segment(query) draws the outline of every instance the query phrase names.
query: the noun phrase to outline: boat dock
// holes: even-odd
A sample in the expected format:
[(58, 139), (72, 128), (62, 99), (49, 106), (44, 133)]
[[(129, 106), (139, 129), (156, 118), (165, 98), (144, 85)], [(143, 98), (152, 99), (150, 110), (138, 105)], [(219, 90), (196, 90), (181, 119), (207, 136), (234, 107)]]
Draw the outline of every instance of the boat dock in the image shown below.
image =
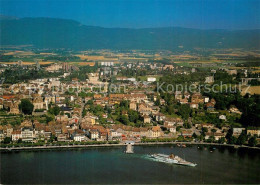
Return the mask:
[(133, 147), (134, 143), (133, 141), (126, 141), (125, 144), (126, 144), (126, 148), (125, 153), (129, 154), (134, 153), (134, 149), (133, 151), (134, 145)]

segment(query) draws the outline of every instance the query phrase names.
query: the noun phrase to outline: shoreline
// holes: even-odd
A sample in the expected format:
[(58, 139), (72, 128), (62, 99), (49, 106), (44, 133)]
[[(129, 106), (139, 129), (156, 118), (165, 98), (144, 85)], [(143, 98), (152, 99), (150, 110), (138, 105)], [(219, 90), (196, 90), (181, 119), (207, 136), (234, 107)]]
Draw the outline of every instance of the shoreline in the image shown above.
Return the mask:
[[(3, 152), (9, 152), (16, 151), (14, 152), (25, 151), (35, 151), (48, 150), (67, 149), (78, 149), (96, 147), (114, 147), (121, 146), (119, 147), (126, 146), (126, 144), (120, 143), (118, 144), (103, 144), (83, 145), (73, 145), (53, 146), (42, 146), (24, 147), (20, 147), (4, 148), (0, 148), (0, 153)], [(200, 145), (213, 146), (217, 146), (232, 147), (236, 149), (241, 148), (257, 149), (260, 150), (260, 147), (252, 147), (244, 145), (240, 146), (241, 145), (224, 144), (214, 143), (205, 143), (185, 142), (150, 142), (148, 143), (135, 143), (134, 146), (142, 146), (161, 145), (175, 145), (179, 144), (192, 145)]]

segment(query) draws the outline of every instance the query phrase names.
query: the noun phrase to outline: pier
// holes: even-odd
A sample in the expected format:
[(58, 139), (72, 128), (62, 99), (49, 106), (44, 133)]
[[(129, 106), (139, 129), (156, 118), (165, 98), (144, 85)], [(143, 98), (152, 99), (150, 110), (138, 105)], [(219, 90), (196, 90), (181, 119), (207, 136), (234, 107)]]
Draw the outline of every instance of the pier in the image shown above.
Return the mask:
[(133, 148), (134, 142), (132, 141), (126, 141), (125, 144), (126, 144), (126, 148), (125, 153), (126, 153), (130, 154), (135, 152), (133, 150), (134, 146)]

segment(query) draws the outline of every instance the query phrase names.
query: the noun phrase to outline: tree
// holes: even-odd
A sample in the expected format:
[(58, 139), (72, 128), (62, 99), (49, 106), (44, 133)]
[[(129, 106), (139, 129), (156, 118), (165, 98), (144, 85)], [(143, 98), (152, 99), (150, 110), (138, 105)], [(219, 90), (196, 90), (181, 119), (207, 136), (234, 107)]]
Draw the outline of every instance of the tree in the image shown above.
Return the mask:
[(121, 115), (120, 117), (119, 115), (118, 122), (119, 120), (122, 124), (127, 125), (128, 125), (129, 121), (127, 116), (125, 115)]
[(207, 133), (208, 132), (208, 128), (204, 127), (202, 127), (202, 134), (204, 137), (206, 132)]
[(228, 141), (229, 144), (236, 144), (237, 142), (237, 138), (233, 136), (231, 136), (231, 137)]
[(197, 138), (197, 136), (195, 132), (194, 132), (192, 136), (193, 138)]
[(189, 118), (191, 111), (190, 107), (188, 106), (190, 105), (182, 104), (184, 105), (180, 105), (179, 109), (178, 107), (178, 112), (182, 117), (183, 119), (187, 120)]
[(211, 128), (211, 131), (213, 134), (214, 137), (217, 130), (213, 128), (212, 130)]
[(60, 110), (61, 109), (57, 106), (52, 107), (54, 108), (50, 108), (48, 112), (53, 115), (57, 116), (59, 114)]
[(56, 117), (59, 113), (60, 111), (60, 108), (58, 106), (54, 106), (56, 107), (53, 107), (53, 112)]
[(191, 125), (187, 122), (185, 122), (183, 126), (185, 127), (183, 128), (190, 129), (191, 127)]
[(120, 102), (120, 107), (127, 109), (129, 108), (129, 101), (125, 100), (124, 100)]
[(160, 106), (160, 98), (161, 97), (157, 96), (155, 103), (156, 106)]
[(46, 123), (48, 123), (54, 120), (55, 119), (51, 116), (47, 116), (46, 114)]
[(27, 99), (22, 99), (20, 104), (19, 105), (19, 109), (25, 114), (32, 114), (34, 107), (34, 105)]
[(131, 122), (135, 122), (136, 124), (137, 120), (138, 122), (139, 116), (138, 112), (133, 110), (129, 110), (128, 113), (129, 121)]
[(82, 117), (86, 117), (85, 116), (87, 113), (86, 109), (84, 108), (82, 113)]
[(227, 141), (229, 142), (231, 138), (233, 135), (233, 130), (234, 129), (230, 128), (227, 133), (225, 137), (226, 137)]
[(255, 136), (254, 136), (250, 138), (248, 142), (249, 146), (252, 146), (253, 147), (257, 145), (257, 141)]
[(3, 141), (4, 144), (9, 144), (11, 142), (11, 138), (9, 137), (5, 137)]
[(247, 136), (244, 130), (239, 136), (237, 140), (237, 144), (240, 145), (246, 144), (245, 143), (247, 140)]
[(218, 143), (223, 144), (225, 143), (225, 139), (226, 138), (222, 137), (218, 140)]

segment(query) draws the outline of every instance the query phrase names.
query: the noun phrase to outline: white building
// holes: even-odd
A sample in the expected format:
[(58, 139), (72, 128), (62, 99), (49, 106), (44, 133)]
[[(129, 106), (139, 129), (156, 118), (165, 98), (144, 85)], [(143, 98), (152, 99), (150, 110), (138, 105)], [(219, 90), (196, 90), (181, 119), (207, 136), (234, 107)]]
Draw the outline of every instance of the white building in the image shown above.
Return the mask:
[(156, 80), (156, 78), (154, 77), (148, 77), (147, 80), (149, 82), (155, 82)]
[(86, 140), (86, 137), (85, 136), (80, 134), (77, 134), (73, 136), (73, 140), (76, 141), (81, 142)]
[(89, 131), (89, 136), (91, 140), (95, 140), (99, 138), (99, 134), (98, 130), (93, 130)]
[(32, 128), (29, 128), (26, 127), (22, 128), (21, 134), (22, 136), (22, 141), (31, 142), (32, 142), (35, 136), (34, 137), (34, 132)]
[(14, 131), (12, 134), (12, 141), (16, 141), (20, 139), (21, 137), (22, 139), (22, 136), (21, 131)]
[(220, 114), (219, 119), (224, 120), (226, 120), (226, 116), (225, 115), (221, 115)]
[(240, 135), (241, 134), (244, 129), (245, 131), (245, 128), (233, 128), (233, 135)]
[(207, 78), (206, 76), (205, 83), (213, 83), (214, 81), (214, 76), (208, 76)]

